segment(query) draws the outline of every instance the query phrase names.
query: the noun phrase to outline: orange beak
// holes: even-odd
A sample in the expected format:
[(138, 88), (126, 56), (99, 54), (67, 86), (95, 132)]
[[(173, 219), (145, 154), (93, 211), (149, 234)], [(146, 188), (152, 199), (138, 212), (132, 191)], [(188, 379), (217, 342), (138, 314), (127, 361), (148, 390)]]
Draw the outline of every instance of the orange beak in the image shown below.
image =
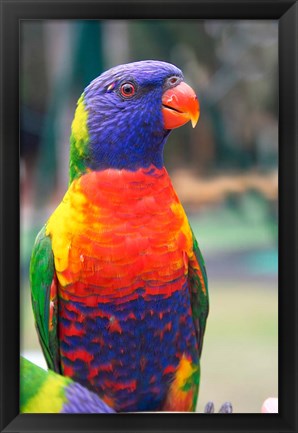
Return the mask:
[(200, 105), (194, 90), (184, 82), (182, 82), (175, 87), (166, 90), (162, 97), (162, 110), (165, 129), (173, 129), (181, 126), (190, 121), (191, 121), (193, 129), (196, 125), (200, 115)]

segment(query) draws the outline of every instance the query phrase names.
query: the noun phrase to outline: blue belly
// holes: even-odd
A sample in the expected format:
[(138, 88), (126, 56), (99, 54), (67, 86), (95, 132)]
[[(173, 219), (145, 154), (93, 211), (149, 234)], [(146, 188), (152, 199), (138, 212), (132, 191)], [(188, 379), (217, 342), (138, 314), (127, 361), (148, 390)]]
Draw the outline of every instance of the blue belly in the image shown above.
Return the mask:
[[(84, 330), (84, 336), (61, 336), (61, 349), (64, 354), (61, 358), (62, 365), (71, 365), (74, 369), (73, 379), (96, 392), (101, 396), (106, 396), (111, 400), (116, 411), (155, 411), (161, 409), (173, 377), (173, 371), (178, 365), (183, 354), (191, 358), (194, 363), (198, 364), (198, 351), (193, 321), (190, 311), (190, 299), (186, 279), (181, 290), (173, 293), (169, 298), (157, 295), (144, 299), (142, 290), (139, 291), (139, 297), (135, 300), (121, 304), (114, 302), (98, 305), (102, 317), (94, 317), (94, 307), (86, 307), (83, 303), (59, 300), (59, 318), (66, 326), (73, 320), (77, 326)], [(82, 348), (94, 356), (90, 363), (79, 359), (71, 361), (67, 358), (67, 353)], [(96, 376), (88, 379), (90, 368), (97, 368), (103, 366), (111, 365), (112, 369), (106, 368), (101, 369)], [(79, 314), (73, 311), (63, 314), (67, 308), (67, 302), (71, 302), (84, 320), (79, 319)], [(93, 341), (95, 337), (102, 337), (102, 344)], [(131, 389), (125, 385), (135, 382), (135, 389)], [(115, 320), (119, 326), (118, 331), (111, 325)]]

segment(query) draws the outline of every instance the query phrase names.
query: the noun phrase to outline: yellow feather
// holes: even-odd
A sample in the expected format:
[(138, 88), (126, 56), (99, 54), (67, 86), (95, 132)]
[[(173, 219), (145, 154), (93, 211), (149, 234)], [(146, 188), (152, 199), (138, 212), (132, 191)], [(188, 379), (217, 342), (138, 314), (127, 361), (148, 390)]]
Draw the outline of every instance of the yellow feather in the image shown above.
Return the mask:
[(83, 93), (78, 101), (74, 119), (72, 123), (72, 134), (75, 140), (76, 146), (78, 150), (80, 156), (82, 156), (84, 150), (83, 147), (84, 142), (88, 140), (88, 134), (87, 123), (88, 113), (85, 107), (83, 96)]
[(68, 381), (66, 378), (63, 378), (48, 372), (48, 377), (35, 396), (29, 400), (22, 410), (23, 413), (59, 413), (61, 410), (66, 400), (64, 388)]

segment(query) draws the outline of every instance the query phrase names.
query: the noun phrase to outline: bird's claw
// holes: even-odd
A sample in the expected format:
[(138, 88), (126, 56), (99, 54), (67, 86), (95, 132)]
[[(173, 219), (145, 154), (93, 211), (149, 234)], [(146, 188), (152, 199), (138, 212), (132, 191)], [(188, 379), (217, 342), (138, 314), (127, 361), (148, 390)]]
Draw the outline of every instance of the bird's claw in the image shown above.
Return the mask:
[(210, 401), (206, 404), (204, 411), (204, 413), (214, 413), (214, 403)]
[[(233, 413), (233, 408), (231, 403), (230, 402), (226, 402), (221, 405), (221, 406), (218, 413), (224, 414), (228, 414)], [(206, 405), (204, 410), (204, 414), (205, 413), (209, 414), (214, 413), (214, 403), (211, 401), (209, 401)]]
[(231, 403), (230, 402), (227, 402), (223, 403), (219, 410), (219, 413), (223, 413), (228, 414), (233, 413), (233, 408)]

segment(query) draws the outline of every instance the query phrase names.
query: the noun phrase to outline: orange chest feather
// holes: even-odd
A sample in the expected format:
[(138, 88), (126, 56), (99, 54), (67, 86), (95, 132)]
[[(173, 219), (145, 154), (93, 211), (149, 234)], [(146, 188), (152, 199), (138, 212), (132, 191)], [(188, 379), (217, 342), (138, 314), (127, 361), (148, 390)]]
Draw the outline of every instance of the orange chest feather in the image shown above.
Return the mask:
[(106, 296), (115, 296), (121, 287), (121, 294), (130, 294), (142, 286), (147, 294), (163, 293), (170, 294), (170, 290), (175, 290), (175, 281), (186, 276), (188, 259), (192, 256), (192, 238), (186, 216), (173, 188), (166, 170), (139, 170), (135, 172), (109, 169), (104, 171), (88, 173), (73, 182), (63, 200), (47, 222), (47, 233), (51, 238), (57, 276), (61, 286), (81, 297), (86, 294)]

